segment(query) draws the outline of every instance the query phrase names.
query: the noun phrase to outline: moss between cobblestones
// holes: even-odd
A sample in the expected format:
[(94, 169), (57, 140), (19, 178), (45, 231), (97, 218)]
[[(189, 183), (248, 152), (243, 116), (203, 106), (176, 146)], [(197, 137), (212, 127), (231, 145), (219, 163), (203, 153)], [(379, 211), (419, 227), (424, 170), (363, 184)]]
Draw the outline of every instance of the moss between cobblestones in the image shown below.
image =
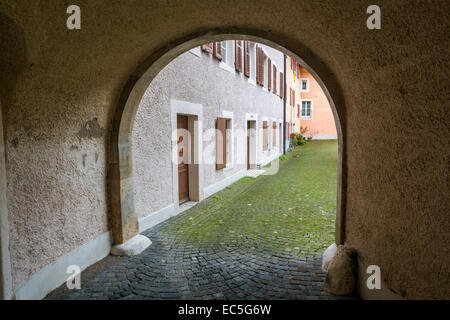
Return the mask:
[(239, 246), (260, 247), (301, 257), (315, 256), (334, 242), (337, 181), (337, 141), (315, 141), (295, 149), (280, 161), (280, 170), (276, 175), (260, 176), (256, 178), (246, 177), (203, 201), (187, 211), (165, 222), (162, 229), (167, 235), (195, 246), (206, 246), (232, 243)]

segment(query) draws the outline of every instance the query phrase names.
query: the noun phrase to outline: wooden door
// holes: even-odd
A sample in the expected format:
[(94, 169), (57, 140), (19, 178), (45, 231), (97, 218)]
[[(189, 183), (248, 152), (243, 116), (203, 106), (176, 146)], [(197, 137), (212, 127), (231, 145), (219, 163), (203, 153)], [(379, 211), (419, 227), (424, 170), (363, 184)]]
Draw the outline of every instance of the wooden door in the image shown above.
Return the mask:
[(188, 137), (187, 133), (188, 127), (188, 117), (178, 115), (177, 120), (178, 152), (178, 177), (179, 199), (179, 204), (183, 203), (189, 200), (189, 171), (188, 164), (185, 163), (188, 155)]

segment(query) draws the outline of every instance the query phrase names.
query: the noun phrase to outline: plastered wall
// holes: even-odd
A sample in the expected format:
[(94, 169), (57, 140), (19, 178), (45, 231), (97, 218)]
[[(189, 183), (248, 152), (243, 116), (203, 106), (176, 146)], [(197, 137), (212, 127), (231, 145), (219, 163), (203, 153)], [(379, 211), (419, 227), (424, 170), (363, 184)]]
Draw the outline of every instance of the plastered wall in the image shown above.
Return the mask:
[[(164, 68), (151, 83), (138, 108), (133, 128), (133, 167), (135, 171), (135, 204), (137, 215), (143, 217), (173, 204), (172, 189), (171, 142), (170, 105), (172, 99), (203, 105), (203, 167), (203, 186), (208, 187), (246, 168), (246, 154), (238, 151), (247, 141), (238, 140), (238, 130), (245, 134), (246, 124), (246, 113), (254, 113), (258, 118), (258, 135), (262, 134), (262, 124), (263, 118), (268, 121), (271, 129), (272, 120), (278, 122), (282, 117), (282, 101), (277, 95), (249, 82), (243, 73), (236, 72), (234, 68), (234, 58), (227, 61), (230, 68), (226, 68), (211, 54), (201, 52), (198, 47), (181, 55)], [(232, 113), (233, 139), (232, 168), (216, 170), (215, 162), (216, 148), (215, 123), (217, 117), (227, 117)], [(279, 147), (263, 152), (261, 135), (257, 150), (259, 163), (272, 159), (279, 154)], [(282, 61), (282, 53), (271, 49), (272, 57)], [(228, 50), (232, 51), (232, 40), (228, 44)], [(235, 56), (230, 51), (229, 58)]]
[[(343, 136), (343, 181), (346, 232), (345, 242), (356, 249), (361, 262), (380, 266), (386, 287), (407, 298), (448, 298), (450, 225), (448, 210), (448, 90), (448, 1), (378, 1), (382, 16), (381, 30), (369, 30), (366, 26), (367, 1), (285, 1), (277, 6), (266, 0), (230, 1), (200, 0), (195, 3), (180, 0), (119, 2), (78, 0), (82, 13), (81, 30), (71, 31), (66, 28), (68, 2), (0, 0), (0, 91), (5, 135), (8, 213), (10, 226), (10, 244), (14, 290), (35, 272), (108, 229), (108, 201), (106, 171), (106, 159), (110, 130), (124, 84), (144, 61), (152, 61), (177, 44), (196, 38), (206, 41), (216, 34), (243, 34), (269, 40), (288, 49), (288, 53), (302, 59), (319, 77), (335, 104)], [(80, 130), (95, 117), (101, 130), (95, 130), (93, 135), (80, 135)]]

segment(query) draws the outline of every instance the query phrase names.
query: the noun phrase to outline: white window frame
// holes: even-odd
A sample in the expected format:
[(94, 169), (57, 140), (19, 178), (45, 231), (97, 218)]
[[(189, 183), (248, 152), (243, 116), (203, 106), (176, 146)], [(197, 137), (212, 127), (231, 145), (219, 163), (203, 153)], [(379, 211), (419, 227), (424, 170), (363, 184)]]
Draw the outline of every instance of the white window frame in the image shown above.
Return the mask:
[[(222, 52), (222, 62), (223, 62), (227, 64), (228, 64), (228, 46), (229, 48), (228, 44), (226, 40), (222, 41), (221, 40)], [(224, 45), (225, 43), (225, 46)], [(224, 49), (225, 48), (225, 51)]]
[[(300, 81), (301, 81), (300, 84), (300, 92), (309, 92), (309, 88), (310, 84), (309, 78), (301, 78)], [(307, 88), (305, 89), (303, 89), (303, 81), (306, 81), (307, 85)]]
[(225, 40), (220, 43), (226, 42), (226, 45), (225, 56), (222, 52), (222, 57), (226, 56), (225, 61), (222, 59), (219, 64), (219, 67), (224, 70), (229, 72), (230, 73), (235, 74), (236, 72), (235, 68), (230, 64), (234, 62), (234, 45), (231, 45), (231, 41)]
[(256, 44), (253, 42), (249, 41), (249, 67), (250, 73), (248, 78), (248, 82), (253, 85), (256, 86)]
[[(300, 119), (303, 120), (313, 120), (313, 99), (300, 99), (300, 104), (301, 108), (300, 113)], [(309, 102), (311, 103), (310, 112), (310, 116), (303, 116), (302, 114), (303, 108), (303, 104), (304, 100), (305, 102)]]
[(222, 118), (225, 118), (227, 122), (227, 126), (229, 123), (229, 128), (226, 128), (227, 132), (227, 140), (226, 142), (227, 146), (226, 150), (227, 150), (225, 167), (223, 169), (224, 172), (230, 170), (234, 167), (234, 150), (235, 146), (234, 139), (234, 131), (233, 116), (233, 112), (231, 111), (227, 111), (223, 110), (222, 113)]

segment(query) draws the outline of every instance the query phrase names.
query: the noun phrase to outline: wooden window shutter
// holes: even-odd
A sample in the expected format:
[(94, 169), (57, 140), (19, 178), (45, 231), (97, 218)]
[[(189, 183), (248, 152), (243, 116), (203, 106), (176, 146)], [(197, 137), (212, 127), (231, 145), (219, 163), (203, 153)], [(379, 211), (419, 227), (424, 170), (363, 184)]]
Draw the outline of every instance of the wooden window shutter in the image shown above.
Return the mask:
[(268, 91), (270, 92), (272, 89), (272, 67), (271, 60), (269, 57), (268, 62)]
[(277, 69), (275, 65), (273, 65), (273, 93), (276, 94), (277, 94)]
[(264, 86), (264, 55), (265, 57), (264, 52), (261, 48), (260, 52), (261, 54), (260, 64), (261, 62), (261, 86)]
[(242, 72), (242, 41), (240, 40), (236, 40), (235, 43), (235, 67), (236, 71)]
[(213, 47), (214, 47), (213, 51), (214, 55), (218, 60), (222, 60), (222, 51), (221, 42), (215, 42)]
[(301, 78), (300, 77), (300, 68), (301, 68), (300, 64), (297, 64), (297, 79)]
[(268, 125), (267, 121), (263, 121), (263, 151), (267, 150), (268, 148)]
[(213, 53), (213, 43), (206, 43), (208, 44), (203, 44), (201, 47), (203, 51), (210, 53)]
[(216, 125), (216, 170), (223, 169), (226, 165), (226, 119), (224, 118), (217, 118)]
[(293, 95), (293, 101), (292, 106), (295, 107), (295, 90), (291, 90), (293, 91), (292, 97)]
[(244, 41), (244, 74), (246, 77), (250, 77), (250, 60), (249, 45), (249, 41)]
[(260, 58), (259, 53), (259, 48), (260, 47), (256, 46), (256, 69), (255, 67), (256, 75), (256, 82), (259, 86), (260, 81), (259, 80), (259, 56)]
[(297, 117), (300, 117), (300, 106), (301, 105), (297, 104), (298, 109), (297, 112)]
[(257, 51), (257, 83), (259, 84), (261, 83), (260, 78), (260, 56), (261, 58), (260, 53), (260, 49), (258, 46)]
[(285, 99), (285, 94), (284, 79), (284, 75), (281, 71), (280, 73), (280, 97), (281, 99)]

